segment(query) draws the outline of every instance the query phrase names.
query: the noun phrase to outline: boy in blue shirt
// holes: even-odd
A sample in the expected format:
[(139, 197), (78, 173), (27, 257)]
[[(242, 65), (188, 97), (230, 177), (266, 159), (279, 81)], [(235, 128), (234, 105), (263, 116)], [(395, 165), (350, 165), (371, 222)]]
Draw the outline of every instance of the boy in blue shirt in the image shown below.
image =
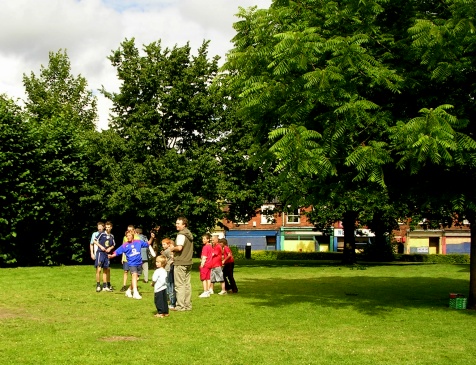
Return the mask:
[(154, 237), (151, 237), (148, 242), (136, 239), (134, 239), (134, 232), (126, 232), (126, 242), (122, 244), (119, 248), (115, 250), (113, 254), (109, 254), (108, 256), (110, 259), (115, 257), (118, 255), (125, 254), (129, 268), (132, 278), (132, 282), (130, 287), (127, 290), (125, 294), (127, 297), (131, 297), (135, 299), (142, 299), (142, 298), (137, 289), (137, 285), (139, 277), (142, 272), (142, 265), (141, 248), (145, 247), (147, 248), (153, 241)]
[(110, 264), (108, 254), (114, 249), (115, 243), (114, 237), (111, 233), (112, 227), (112, 223), (108, 221), (105, 225), (105, 232), (101, 232), (95, 239), (93, 244), (97, 246), (97, 250), (95, 256), (96, 278), (97, 285), (96, 289), (97, 293), (101, 291), (100, 280), (100, 272), (102, 268), (103, 274), (103, 291), (113, 291), (110, 282)]

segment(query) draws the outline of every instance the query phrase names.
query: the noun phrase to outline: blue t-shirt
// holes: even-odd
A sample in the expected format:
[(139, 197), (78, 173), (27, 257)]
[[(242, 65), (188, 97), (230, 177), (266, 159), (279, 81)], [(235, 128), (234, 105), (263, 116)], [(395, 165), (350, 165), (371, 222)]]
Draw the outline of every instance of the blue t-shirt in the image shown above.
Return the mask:
[(147, 242), (140, 240), (134, 240), (131, 242), (126, 242), (121, 245), (115, 252), (116, 255), (125, 254), (129, 266), (133, 266), (140, 267), (142, 264), (141, 252), (141, 248), (145, 247), (146, 248), (150, 246)]
[[(105, 232), (101, 232), (97, 238), (99, 245), (105, 247), (106, 249), (112, 246), (115, 246), (115, 242), (114, 237), (112, 234), (108, 234)], [(103, 252), (103, 251), (99, 249), (98, 252)]]

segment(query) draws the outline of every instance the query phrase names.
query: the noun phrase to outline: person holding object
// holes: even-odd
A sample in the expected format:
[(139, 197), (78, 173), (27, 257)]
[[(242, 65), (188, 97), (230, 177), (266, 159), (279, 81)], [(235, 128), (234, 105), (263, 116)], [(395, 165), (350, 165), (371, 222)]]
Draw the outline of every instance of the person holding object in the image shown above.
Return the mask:
[(176, 307), (172, 310), (181, 311), (187, 311), (192, 309), (192, 305), (191, 298), (192, 294), (191, 277), (192, 264), (193, 248), (193, 238), (192, 234), (188, 228), (188, 219), (182, 216), (177, 218), (176, 223), (176, 228), (178, 232), (175, 244), (175, 246), (170, 249), (174, 256), (174, 280), (176, 296)]
[(127, 232), (126, 237), (127, 241), (121, 245), (118, 249), (115, 250), (113, 254), (107, 255), (111, 259), (118, 255), (125, 254), (129, 268), (132, 278), (131, 286), (126, 290), (125, 294), (127, 297), (131, 297), (135, 299), (142, 299), (142, 297), (139, 293), (137, 288), (137, 284), (140, 276), (142, 272), (142, 265), (141, 248), (146, 247), (147, 249), (155, 237), (151, 237), (148, 242), (140, 240), (134, 239), (134, 232)]

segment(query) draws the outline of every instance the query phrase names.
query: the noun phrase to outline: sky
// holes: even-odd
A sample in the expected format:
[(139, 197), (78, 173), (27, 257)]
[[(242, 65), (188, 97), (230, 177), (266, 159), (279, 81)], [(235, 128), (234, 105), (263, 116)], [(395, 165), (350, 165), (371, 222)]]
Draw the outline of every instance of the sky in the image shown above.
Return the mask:
[(232, 47), (231, 40), (235, 33), (232, 24), (239, 20), (235, 15), (240, 7), (247, 8), (254, 5), (260, 8), (268, 8), (272, 0), (0, 0), (0, 93), (20, 102), (25, 99), (23, 75), (33, 73), (38, 76), (42, 65), (47, 67), (49, 53), (65, 49), (71, 62), (71, 71), (74, 76), (82, 75), (87, 80), (89, 89), (98, 97), (99, 129), (107, 128), (110, 101), (104, 98), (98, 91), (103, 85), (107, 91), (117, 91), (119, 86), (115, 69), (107, 58), (126, 39), (135, 38), (137, 48), (161, 39), (163, 47), (183, 46), (189, 41), (193, 51), (198, 49), (204, 40), (210, 40), (208, 56), (211, 58), (216, 55), (221, 56), (223, 63), (226, 54)]

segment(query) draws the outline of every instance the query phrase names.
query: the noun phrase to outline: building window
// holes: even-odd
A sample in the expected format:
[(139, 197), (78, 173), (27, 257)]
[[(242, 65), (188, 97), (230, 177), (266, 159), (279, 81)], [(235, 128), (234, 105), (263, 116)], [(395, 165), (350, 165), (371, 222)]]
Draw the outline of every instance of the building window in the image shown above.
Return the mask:
[(274, 212), (275, 206), (273, 205), (265, 205), (261, 206), (261, 224), (270, 224), (274, 223)]
[(290, 224), (299, 224), (300, 222), (300, 209), (296, 209), (292, 211), (290, 211), (288, 212), (287, 217), (287, 223)]

